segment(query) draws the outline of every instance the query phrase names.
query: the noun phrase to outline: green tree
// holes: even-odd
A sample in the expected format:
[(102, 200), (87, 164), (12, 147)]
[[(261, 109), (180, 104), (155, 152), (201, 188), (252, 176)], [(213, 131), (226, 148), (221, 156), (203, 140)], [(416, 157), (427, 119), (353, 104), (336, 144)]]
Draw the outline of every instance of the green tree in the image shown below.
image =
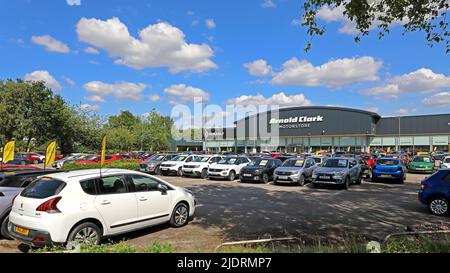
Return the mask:
[[(427, 42), (431, 47), (436, 43), (445, 43), (446, 53), (450, 53), (450, 32), (448, 29), (448, 24), (447, 13), (450, 6), (450, 1), (446, 0), (306, 0), (303, 5), (304, 11), (302, 25), (307, 27), (307, 33), (312, 37), (316, 35), (323, 35), (325, 32), (325, 28), (318, 25), (317, 20), (318, 11), (324, 6), (328, 6), (334, 8), (343, 8), (343, 15), (347, 18), (355, 23), (358, 33), (355, 38), (356, 42), (360, 41), (361, 37), (369, 34), (372, 29), (378, 29), (378, 36), (381, 38), (388, 33), (393, 24), (401, 24), (405, 33), (409, 32), (420, 31), (425, 33)], [(304, 50), (308, 51), (311, 47), (311, 39)]]
[(161, 115), (162, 114), (157, 113), (154, 108), (149, 114), (146, 121), (149, 125), (149, 146), (150, 150), (157, 151), (167, 150), (170, 149), (171, 133), (171, 129), (173, 125), (173, 121), (170, 117)]
[(131, 112), (127, 111), (121, 111), (119, 115), (110, 116), (108, 120), (108, 125), (111, 129), (112, 128), (124, 127), (130, 130), (137, 124), (141, 122), (140, 118), (136, 116), (134, 116)]

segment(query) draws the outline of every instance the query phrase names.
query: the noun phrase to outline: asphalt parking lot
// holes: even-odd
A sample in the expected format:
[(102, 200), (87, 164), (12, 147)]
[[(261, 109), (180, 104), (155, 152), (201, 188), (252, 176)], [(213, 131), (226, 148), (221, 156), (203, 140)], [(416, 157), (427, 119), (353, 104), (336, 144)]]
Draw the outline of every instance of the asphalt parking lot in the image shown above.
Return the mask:
[[(390, 233), (403, 231), (405, 226), (436, 225), (450, 227), (450, 217), (443, 218), (430, 215), (426, 207), (418, 202), (417, 197), (420, 180), (426, 176), (418, 174), (408, 174), (406, 183), (402, 185), (389, 183), (374, 183), (365, 181), (360, 185), (351, 187), (349, 191), (332, 188), (313, 188), (309, 183), (306, 187), (292, 186), (283, 186), (268, 184), (243, 184), (235, 182), (172, 177), (161, 177), (170, 183), (188, 188), (193, 191), (199, 203), (195, 220), (185, 227), (178, 229), (162, 226), (128, 234), (112, 240), (117, 242), (123, 240), (139, 248), (149, 246), (153, 241), (170, 242), (178, 252), (206, 252), (211, 251), (222, 242), (263, 238), (292, 236), (301, 238), (306, 241), (340, 242), (347, 238), (375, 239), (380, 240)], [(0, 240), (0, 252), (18, 252), (24, 249), (13, 241)]]

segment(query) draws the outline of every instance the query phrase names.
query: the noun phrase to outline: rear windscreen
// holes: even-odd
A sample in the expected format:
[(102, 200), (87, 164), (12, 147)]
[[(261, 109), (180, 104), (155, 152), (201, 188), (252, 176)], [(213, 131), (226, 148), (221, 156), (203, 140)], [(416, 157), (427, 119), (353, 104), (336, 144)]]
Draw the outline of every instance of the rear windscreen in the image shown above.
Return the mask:
[(43, 199), (59, 194), (66, 184), (63, 181), (51, 178), (44, 177), (35, 181), (22, 191), (21, 196), (30, 198)]
[(398, 160), (394, 159), (378, 159), (377, 162), (377, 164), (381, 165), (392, 166), (398, 165)]

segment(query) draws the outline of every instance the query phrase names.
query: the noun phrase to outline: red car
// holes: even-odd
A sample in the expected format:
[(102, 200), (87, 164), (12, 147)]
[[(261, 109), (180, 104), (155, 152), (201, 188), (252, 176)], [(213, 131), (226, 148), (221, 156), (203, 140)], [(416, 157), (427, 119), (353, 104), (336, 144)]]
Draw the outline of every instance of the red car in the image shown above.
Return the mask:
[(374, 165), (375, 167), (376, 159), (370, 154), (361, 154), (360, 156), (364, 161), (367, 165), (368, 165), (373, 169)]
[(0, 172), (5, 172), (15, 170), (19, 170), (17, 169), (24, 170), (37, 170), (41, 168), (39, 168), (34, 166), (24, 165), (9, 165), (5, 164), (1, 166), (0, 167)]
[(41, 158), (38, 156), (32, 153), (17, 153), (17, 157), (20, 157), (24, 158), (28, 160), (30, 164), (38, 164), (42, 162)]
[[(101, 156), (99, 155), (95, 156), (94, 156), (86, 160), (81, 160), (77, 162), (76, 163), (76, 164), (81, 165), (88, 165), (99, 164), (101, 159)], [(113, 155), (106, 155), (105, 158), (105, 163), (109, 163), (114, 161), (123, 160), (123, 159), (117, 156)]]

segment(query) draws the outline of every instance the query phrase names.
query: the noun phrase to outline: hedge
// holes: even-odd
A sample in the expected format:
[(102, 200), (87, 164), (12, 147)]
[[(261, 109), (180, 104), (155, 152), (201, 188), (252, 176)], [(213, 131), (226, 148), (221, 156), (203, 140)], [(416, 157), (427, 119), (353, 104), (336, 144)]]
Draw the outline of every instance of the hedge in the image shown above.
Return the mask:
[[(139, 163), (135, 161), (132, 161), (128, 160), (126, 161), (116, 161), (108, 163), (105, 164), (103, 168), (128, 169), (126, 170), (138, 170), (139, 168)], [(86, 165), (79, 165), (73, 162), (69, 162), (64, 164), (63, 170), (66, 171), (80, 170), (89, 169), (97, 169), (99, 168), (99, 164)]]

